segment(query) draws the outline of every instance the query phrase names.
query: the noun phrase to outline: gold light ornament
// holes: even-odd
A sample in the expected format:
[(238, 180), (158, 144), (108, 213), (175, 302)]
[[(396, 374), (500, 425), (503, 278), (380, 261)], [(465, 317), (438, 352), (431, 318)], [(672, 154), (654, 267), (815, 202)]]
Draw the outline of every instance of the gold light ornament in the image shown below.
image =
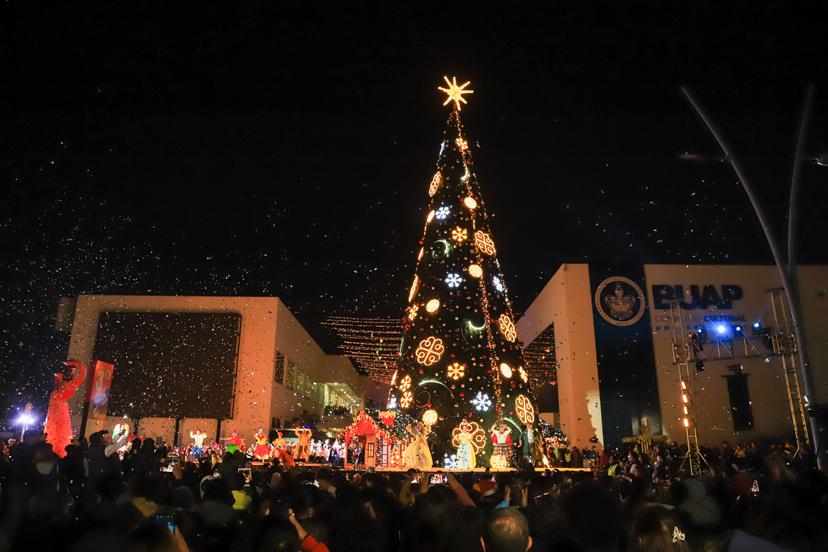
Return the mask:
[(415, 273), (414, 279), (412, 285), (410, 289), (408, 300), (409, 304), (412, 301), (417, 291), (419, 284), (419, 279), (417, 275)]
[(439, 361), (445, 350), (442, 339), (434, 336), (431, 336), (422, 340), (415, 351), (415, 357), (417, 362), (426, 366), (430, 366)]
[(512, 320), (507, 313), (502, 313), (498, 319), (498, 324), (500, 331), (505, 338), (510, 342), (514, 342), (516, 339), (516, 329), (514, 324)]
[(466, 152), (468, 149), (468, 142), (464, 139), (462, 137), (458, 137), (455, 141), (456, 144), (458, 148), (461, 152)]
[(429, 313), (433, 313), (437, 311), (438, 310), (440, 306), (440, 302), (439, 300), (435, 298), (436, 299), (432, 299), (427, 302), (425, 307), (427, 312)]
[(403, 408), (408, 408), (411, 404), (413, 400), (413, 395), (412, 391), (408, 390), (403, 393), (400, 399), (400, 406)]
[(422, 418), (423, 423), (427, 425), (432, 426), (436, 424), (439, 417), (437, 411), (432, 409), (428, 409), (423, 413)]
[(412, 379), (410, 375), (405, 375), (401, 380), (399, 385), (399, 389), (404, 392), (410, 389), (412, 383)]
[(528, 373), (525, 368), (521, 366), (521, 367), (518, 368), (518, 372), (521, 379), (524, 383), (528, 382)]
[(518, 395), (515, 401), (515, 412), (520, 421), (525, 424), (532, 423), (535, 421), (535, 412), (530, 400), (525, 395)]
[(507, 379), (512, 377), (513, 373), (513, 372), (510, 366), (506, 363), (501, 363), (499, 368), (502, 375)]
[(424, 249), (422, 246), (421, 249), (419, 251), (417, 259), (419, 261), (423, 258), (424, 254)]
[(475, 264), (471, 264), (468, 268), (468, 272), (471, 276), (475, 278), (479, 278), (483, 275), (483, 271), (481, 267), (479, 265)]
[(486, 434), (477, 422), (462, 420), (459, 425), (452, 430), (452, 443), (454, 447), (458, 447), (460, 443), (459, 435), (463, 433), (467, 433), (471, 435), (471, 442), (474, 453), (477, 454), (484, 449), (486, 442)]
[(416, 319), (419, 308), (419, 306), (415, 304), (416, 305), (410, 305), (407, 310), (407, 316), (409, 321), (412, 321)]
[(435, 210), (431, 210), (428, 214), (426, 220), (427, 224), (431, 222), (434, 218), (436, 213)]
[(494, 243), (490, 236), (485, 232), (479, 230), (474, 233), (474, 239), (476, 247), (482, 252), (489, 255), (494, 255), (496, 250)]
[(463, 202), (466, 207), (471, 210), (475, 209), (478, 205), (477, 201), (472, 197), (470, 196), (466, 196), (468, 197), (464, 198)]
[(455, 242), (460, 243), (464, 242), (468, 237), (468, 233), (466, 229), (458, 226), (452, 230), (452, 238)]
[(444, 80), (447, 86), (446, 88), (442, 87), (438, 87), (438, 90), (446, 94), (447, 97), (443, 104), (445, 106), (453, 101), (455, 104), (455, 109), (460, 112), (461, 108), (461, 104), (466, 104), (467, 102), (463, 96), (467, 94), (473, 94), (475, 91), (465, 88), (470, 85), (470, 80), (459, 86), (454, 75), (450, 81), (447, 76), (443, 76)]
[(443, 182), (443, 178), (441, 173), (438, 170), (434, 175), (429, 186), (429, 190), (428, 191), (429, 197), (433, 197), (436, 194)]
[(447, 375), (450, 379), (455, 380), (462, 378), (465, 374), (465, 364), (455, 362), (448, 365), (447, 368)]

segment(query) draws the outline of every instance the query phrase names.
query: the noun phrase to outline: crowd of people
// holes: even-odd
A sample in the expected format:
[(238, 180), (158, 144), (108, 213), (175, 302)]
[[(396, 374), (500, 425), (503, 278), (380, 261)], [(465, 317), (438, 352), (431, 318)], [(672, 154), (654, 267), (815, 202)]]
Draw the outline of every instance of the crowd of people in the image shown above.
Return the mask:
[(149, 439), (135, 440), (122, 457), (116, 452), (125, 445), (102, 432), (68, 446), (62, 459), (37, 435), (28, 435), (25, 442), (4, 446), (0, 458), (0, 550), (151, 551), (415, 551), (653, 551), (828, 550), (828, 481), (807, 456), (780, 448), (763, 449), (754, 445), (706, 449), (703, 475), (698, 478), (675, 478), (680, 452), (663, 443), (644, 453), (639, 446), (612, 456), (596, 476), (551, 470), (500, 473), (346, 472), (326, 468), (288, 467), (274, 459), (252, 468), (242, 451), (228, 452), (215, 461), (168, 464), (168, 450)]

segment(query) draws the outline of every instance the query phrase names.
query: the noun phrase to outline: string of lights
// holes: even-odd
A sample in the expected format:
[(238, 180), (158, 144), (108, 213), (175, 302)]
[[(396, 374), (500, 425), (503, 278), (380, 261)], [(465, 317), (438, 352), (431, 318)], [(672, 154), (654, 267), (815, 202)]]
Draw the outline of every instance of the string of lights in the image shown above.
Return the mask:
[(392, 318), (372, 317), (338, 316), (328, 316), (321, 324), (330, 328), (338, 339), (340, 351), (351, 359), (359, 371), (366, 374), (373, 380), (381, 382), (387, 382), (392, 373), (399, 354), (402, 332), (399, 319)]

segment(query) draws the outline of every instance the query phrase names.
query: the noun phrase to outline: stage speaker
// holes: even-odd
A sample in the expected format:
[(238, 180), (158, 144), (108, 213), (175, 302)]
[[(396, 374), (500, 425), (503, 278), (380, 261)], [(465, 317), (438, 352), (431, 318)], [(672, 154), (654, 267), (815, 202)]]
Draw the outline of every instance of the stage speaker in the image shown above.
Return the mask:
[(69, 332), (71, 331), (74, 314), (77, 299), (69, 297), (63, 297), (59, 299), (55, 322), (55, 330), (62, 332)]

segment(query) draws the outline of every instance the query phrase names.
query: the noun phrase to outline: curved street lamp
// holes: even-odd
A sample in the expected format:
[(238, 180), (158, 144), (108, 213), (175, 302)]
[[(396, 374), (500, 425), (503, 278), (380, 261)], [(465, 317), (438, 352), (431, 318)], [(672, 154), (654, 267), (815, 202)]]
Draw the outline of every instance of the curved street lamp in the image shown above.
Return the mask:
[(726, 161), (730, 164), (742, 185), (765, 235), (780, 276), (791, 313), (791, 321), (798, 344), (797, 353), (799, 360), (799, 374), (803, 384), (805, 404), (809, 412), (809, 422), (818, 462), (822, 465), (819, 423), (808, 407), (812, 396), (813, 384), (806, 352), (806, 346), (800, 323), (801, 317), (798, 298), (796, 293), (795, 260), (796, 249), (793, 245), (796, 213), (795, 208), (802, 157), (808, 122), (813, 101), (814, 88), (812, 84), (808, 89), (802, 116), (792, 174), (791, 195), (788, 234), (788, 257), (786, 265), (777, 240), (742, 165), (699, 101), (687, 86), (681, 86), (680, 90), (707, 128), (720, 147)]

